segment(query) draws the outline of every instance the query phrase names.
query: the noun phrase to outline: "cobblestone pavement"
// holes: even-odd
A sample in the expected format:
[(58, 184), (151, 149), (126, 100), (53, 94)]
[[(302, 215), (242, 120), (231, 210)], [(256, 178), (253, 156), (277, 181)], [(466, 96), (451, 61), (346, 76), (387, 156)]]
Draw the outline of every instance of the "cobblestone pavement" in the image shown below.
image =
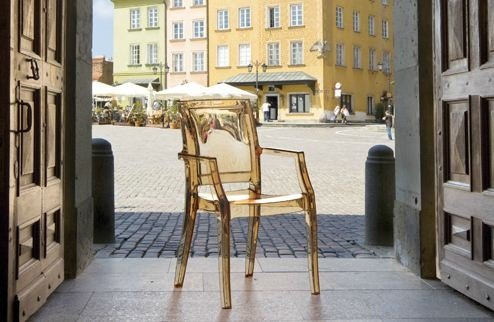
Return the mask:
[[(93, 137), (105, 138), (111, 142), (114, 155), (115, 169), (116, 239), (114, 244), (98, 245), (96, 257), (174, 257), (180, 239), (184, 190), (184, 177), (183, 162), (177, 159), (177, 153), (182, 149), (180, 130), (118, 126), (102, 126), (94, 125)], [(371, 257), (378, 256), (364, 244), (364, 187), (365, 161), (369, 148), (377, 144), (384, 144), (394, 148), (394, 141), (388, 141), (383, 128), (373, 125), (369, 126), (335, 127), (259, 127), (258, 132), (261, 146), (300, 150), (305, 151), (308, 168), (315, 191), (318, 212), (319, 252), (321, 257)], [(306, 255), (306, 238), (304, 216), (299, 214), (262, 217), (257, 256), (274, 257), (301, 257)], [(273, 157), (262, 158), (263, 192), (277, 191), (296, 192), (297, 182), (292, 161)], [(214, 256), (218, 253), (215, 216), (199, 214), (195, 230), (192, 256)], [(232, 256), (241, 256), (245, 254), (247, 222), (245, 218), (232, 220)]]

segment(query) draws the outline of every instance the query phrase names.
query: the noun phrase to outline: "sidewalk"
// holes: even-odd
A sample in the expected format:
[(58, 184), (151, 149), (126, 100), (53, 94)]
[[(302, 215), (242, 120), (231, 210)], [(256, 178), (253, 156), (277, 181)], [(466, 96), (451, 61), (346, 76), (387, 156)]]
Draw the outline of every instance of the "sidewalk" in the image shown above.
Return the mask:
[(244, 261), (239, 259), (232, 259), (232, 310), (222, 310), (220, 304), (217, 259), (191, 258), (183, 289), (173, 288), (175, 259), (96, 259), (78, 279), (65, 281), (49, 299), (47, 303), (30, 321), (70, 322), (127, 321), (302, 321), (423, 321), (449, 321), (453, 322), (468, 321), (485, 322), (494, 320), (494, 314), (437, 281), (419, 279), (392, 260), (380, 259), (320, 259), (320, 295), (311, 295), (309, 286), (306, 259), (280, 259), (260, 258), (256, 261), (255, 272), (253, 278), (244, 278)]

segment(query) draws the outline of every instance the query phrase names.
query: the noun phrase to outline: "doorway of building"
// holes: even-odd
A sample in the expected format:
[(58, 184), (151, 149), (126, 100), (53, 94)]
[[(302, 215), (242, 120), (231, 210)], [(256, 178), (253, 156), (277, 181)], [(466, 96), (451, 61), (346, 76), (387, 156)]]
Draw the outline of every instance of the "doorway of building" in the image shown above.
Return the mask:
[(344, 94), (342, 94), (340, 100), (340, 105), (341, 107), (346, 106), (349, 112), (351, 113), (353, 112), (352, 99), (352, 95)]
[(266, 103), (267, 101), (270, 105), (269, 112), (269, 120), (277, 120), (278, 118), (278, 103), (279, 99), (278, 95), (266, 95)]

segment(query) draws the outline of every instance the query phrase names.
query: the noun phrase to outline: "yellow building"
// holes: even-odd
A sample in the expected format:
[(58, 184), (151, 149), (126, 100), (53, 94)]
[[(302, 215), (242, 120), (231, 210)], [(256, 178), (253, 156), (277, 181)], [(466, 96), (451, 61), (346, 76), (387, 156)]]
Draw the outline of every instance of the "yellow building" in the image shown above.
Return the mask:
[(346, 105), (352, 113), (350, 119), (358, 120), (373, 119), (374, 105), (381, 100), (391, 103), (392, 83), (392, 71), (390, 61), (393, 53), (392, 38), (392, 0), (362, 0), (356, 1), (334, 0), (304, 0), (287, 2), (279, 0), (254, 1), (246, 0), (228, 1), (210, 0), (208, 9), (209, 23), (209, 60), (210, 84), (225, 82), (255, 93), (257, 83), (259, 103), (270, 102), (270, 119), (284, 121), (319, 121), (328, 115), (336, 105)]
[(165, 58), (166, 46), (165, 37), (166, 23), (165, 19), (166, 15), (166, 11), (165, 0), (113, 0), (114, 6), (114, 82), (120, 84), (128, 81), (145, 86), (151, 82), (156, 89), (165, 87), (166, 78), (165, 65)]

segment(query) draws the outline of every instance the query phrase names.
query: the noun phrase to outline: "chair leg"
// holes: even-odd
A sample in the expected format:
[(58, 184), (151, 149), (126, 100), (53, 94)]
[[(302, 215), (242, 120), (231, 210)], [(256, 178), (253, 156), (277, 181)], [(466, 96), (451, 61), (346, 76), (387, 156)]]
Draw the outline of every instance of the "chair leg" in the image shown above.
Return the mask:
[(225, 207), (222, 207), (220, 215), (220, 221), (218, 227), (219, 249), (219, 271), (220, 289), (222, 305), (222, 308), (227, 309), (231, 309), (231, 296), (230, 273), (230, 210), (229, 205)]
[(249, 208), (250, 216), (249, 216), (248, 239), (246, 253), (245, 272), (245, 276), (248, 277), (252, 276), (254, 271), (254, 267), (255, 261), (256, 251), (260, 221), (260, 206), (256, 205), (250, 205)]
[(315, 209), (309, 209), (306, 213), (306, 219), (308, 235), (307, 239), (308, 245), (308, 262), (309, 276), (312, 294), (319, 294), (320, 292), (319, 278), (318, 259), (318, 251), (317, 228), (317, 220), (316, 213)]
[(195, 221), (197, 213), (197, 200), (191, 195), (186, 197), (186, 204), (185, 209), (183, 226), (181, 239), (177, 254), (177, 260), (175, 272), (175, 278), (174, 283), (175, 287), (181, 287), (184, 281), (186, 270), (192, 239)]

